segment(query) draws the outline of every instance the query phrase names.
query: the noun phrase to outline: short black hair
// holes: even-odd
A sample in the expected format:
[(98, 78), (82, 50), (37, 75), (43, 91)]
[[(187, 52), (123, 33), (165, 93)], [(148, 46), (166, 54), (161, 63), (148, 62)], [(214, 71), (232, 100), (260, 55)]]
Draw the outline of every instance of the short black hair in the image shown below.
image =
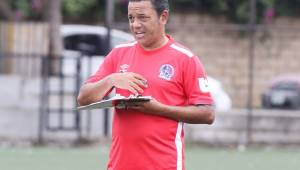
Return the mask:
[(154, 7), (158, 15), (161, 15), (164, 10), (168, 10), (169, 12), (169, 4), (168, 0), (129, 0), (129, 2), (135, 2), (146, 1), (150, 1)]

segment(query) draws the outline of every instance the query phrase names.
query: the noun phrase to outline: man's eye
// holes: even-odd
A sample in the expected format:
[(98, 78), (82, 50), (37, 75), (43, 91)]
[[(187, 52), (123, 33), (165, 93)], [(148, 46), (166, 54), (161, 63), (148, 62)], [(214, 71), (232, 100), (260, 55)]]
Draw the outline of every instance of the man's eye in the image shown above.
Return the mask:
[(137, 18), (141, 21), (145, 21), (144, 22), (148, 20), (150, 17), (146, 16), (140, 16)]
[(128, 19), (130, 22), (133, 22), (134, 18), (135, 17), (129, 16)]
[(143, 21), (144, 21), (149, 17), (143, 16), (139, 16), (139, 19)]

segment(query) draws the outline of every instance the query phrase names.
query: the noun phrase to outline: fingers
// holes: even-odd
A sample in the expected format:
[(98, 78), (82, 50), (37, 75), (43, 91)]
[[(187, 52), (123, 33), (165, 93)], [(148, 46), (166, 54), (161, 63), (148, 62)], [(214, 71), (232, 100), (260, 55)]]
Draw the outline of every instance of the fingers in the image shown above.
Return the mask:
[(139, 93), (136, 89), (131, 86), (130, 86), (125, 89), (129, 90), (132, 94), (138, 95), (136, 94), (140, 94)]
[(135, 110), (142, 110), (143, 106), (140, 102), (128, 102), (126, 105), (126, 109)]
[(129, 73), (131, 74), (135, 77), (134, 78), (144, 81), (146, 81), (146, 79), (142, 76), (140, 74), (134, 73)]
[(132, 73), (134, 79), (132, 81), (140, 86), (147, 87), (147, 80), (142, 76), (136, 73)]
[[(142, 93), (145, 91), (141, 88), (147, 88), (147, 82), (146, 84), (147, 80), (144, 77), (136, 73), (127, 73), (132, 76), (130, 79), (129, 83), (132, 88), (135, 89), (132, 91), (136, 91), (140, 93)], [(133, 93), (136, 94), (138, 93)]]
[(147, 82), (144, 80), (132, 79), (132, 82), (137, 85), (141, 87), (145, 88), (149, 87), (147, 85)]
[(122, 106), (124, 107), (118, 107), (118, 109), (131, 110), (143, 112), (145, 113), (154, 112), (155, 105), (151, 104), (151, 101), (139, 101), (137, 102), (128, 101), (124, 102)]
[(128, 72), (126, 73), (116, 73), (113, 77), (113, 83), (112, 83), (115, 87), (128, 90), (135, 95), (140, 94), (144, 92), (143, 88), (147, 88), (147, 80), (142, 76), (136, 73)]
[(137, 92), (133, 94), (143, 93), (145, 91), (139, 86), (140, 85), (134, 82), (130, 82), (130, 83), (131, 88), (133, 88), (133, 91)]

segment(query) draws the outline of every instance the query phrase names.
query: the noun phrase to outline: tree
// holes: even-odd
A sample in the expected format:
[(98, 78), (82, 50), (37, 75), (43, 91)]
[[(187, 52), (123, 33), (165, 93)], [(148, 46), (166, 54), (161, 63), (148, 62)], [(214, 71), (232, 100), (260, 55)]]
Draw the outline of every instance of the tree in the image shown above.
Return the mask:
[(63, 45), (62, 40), (60, 33), (60, 28), (62, 20), (61, 9), (61, 0), (48, 0), (47, 3), (48, 6), (49, 4), (48, 18), (47, 18), (49, 25), (49, 49), (50, 69), (51, 73), (55, 73), (59, 71), (58, 67), (60, 66), (59, 62), (58, 57), (61, 57)]
[[(240, 0), (238, 1), (230, 0), (170, 0), (171, 10), (178, 11), (184, 11), (204, 13), (217, 16), (225, 16), (230, 22), (239, 23), (247, 23), (249, 19), (249, 0)], [(65, 20), (65, 22), (94, 23), (101, 21), (104, 21), (105, 12), (105, 0), (61, 0), (62, 13)], [(16, 19), (17, 16), (21, 15), (21, 19), (30, 20), (42, 20), (41, 15), (45, 10), (40, 9), (41, 4), (45, 7), (45, 3), (50, 0), (0, 0), (0, 18), (10, 20)], [(257, 0), (257, 15), (258, 21), (262, 22), (264, 21), (265, 13), (273, 13), (277, 16), (300, 16), (299, 8), (300, 4), (300, 0), (290, 0), (286, 1), (282, 0)], [(116, 4), (116, 19), (124, 19), (127, 14), (127, 6), (128, 0), (115, 0)]]
[(49, 13), (48, 17), (49, 29), (49, 53), (51, 57), (58, 56), (60, 56), (62, 52), (62, 42), (60, 34), (60, 26), (62, 21), (61, 10), (61, 0), (48, 0), (49, 9), (48, 13)]
[(15, 19), (14, 14), (11, 8), (7, 2), (6, 0), (0, 0), (0, 13), (5, 19), (9, 20), (13, 20)]

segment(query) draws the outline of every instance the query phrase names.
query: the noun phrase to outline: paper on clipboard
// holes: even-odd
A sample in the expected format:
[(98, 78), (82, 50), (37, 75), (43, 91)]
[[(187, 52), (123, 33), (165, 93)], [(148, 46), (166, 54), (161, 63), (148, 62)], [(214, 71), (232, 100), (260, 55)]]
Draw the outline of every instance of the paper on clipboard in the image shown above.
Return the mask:
[(125, 102), (132, 102), (147, 101), (151, 100), (152, 97), (150, 96), (132, 96), (126, 97), (118, 95), (115, 96), (111, 98), (106, 100), (102, 100), (98, 102), (92, 103), (91, 104), (77, 107), (77, 110), (89, 110), (105, 108), (116, 107), (120, 108), (124, 108), (125, 106)]

